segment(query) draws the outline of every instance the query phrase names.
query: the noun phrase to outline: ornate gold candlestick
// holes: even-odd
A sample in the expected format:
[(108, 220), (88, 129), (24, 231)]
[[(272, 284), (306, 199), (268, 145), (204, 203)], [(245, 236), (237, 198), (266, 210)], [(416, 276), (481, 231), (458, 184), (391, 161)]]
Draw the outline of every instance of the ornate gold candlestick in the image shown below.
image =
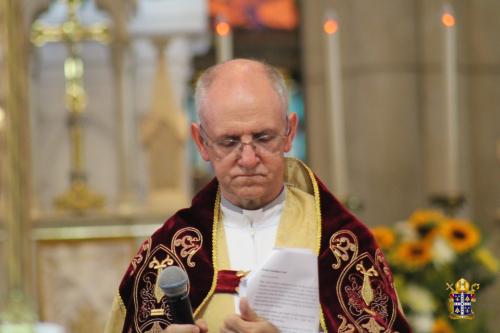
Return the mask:
[(66, 0), (68, 11), (67, 19), (59, 26), (49, 26), (43, 25), (39, 22), (35, 22), (32, 27), (31, 40), (36, 46), (40, 47), (49, 42), (64, 42), (68, 50), (68, 56), (65, 61), (64, 70), (66, 83), (65, 94), (65, 105), (69, 111), (69, 121), (71, 160), (70, 188), (55, 199), (54, 204), (59, 209), (81, 214), (90, 209), (94, 209), (103, 207), (105, 200), (103, 196), (92, 191), (87, 184), (86, 174), (84, 166), (84, 156), (82, 116), (87, 104), (87, 98), (83, 84), (84, 66), (79, 54), (80, 44), (85, 41), (97, 41), (106, 44), (110, 38), (108, 28), (102, 24), (96, 24), (89, 26), (83, 26), (79, 20), (77, 12), (81, 4), (81, 0)]
[(430, 202), (434, 205), (442, 209), (447, 215), (452, 217), (456, 216), (458, 212), (464, 205), (466, 200), (464, 195), (460, 194), (455, 195), (445, 194), (435, 194), (430, 196)]

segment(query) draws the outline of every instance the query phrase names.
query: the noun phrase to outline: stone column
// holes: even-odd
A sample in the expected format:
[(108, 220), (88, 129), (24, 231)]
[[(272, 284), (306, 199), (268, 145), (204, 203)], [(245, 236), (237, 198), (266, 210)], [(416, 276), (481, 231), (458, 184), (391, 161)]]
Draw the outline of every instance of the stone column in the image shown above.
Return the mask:
[(1, 31), (3, 35), (4, 49), (5, 71), (1, 74), (6, 93), (4, 106), (6, 114), (5, 125), (6, 151), (4, 169), (5, 211), (4, 216), (6, 224), (6, 236), (5, 253), (7, 274), (6, 278), (8, 294), (3, 318), (5, 322), (18, 323), (25, 323), (34, 321), (36, 316), (32, 307), (31, 297), (33, 292), (31, 261), (31, 251), (30, 188), (29, 107), (28, 81), (27, 66), (27, 36), (23, 22), (23, 1), (15, 0), (1, 1), (0, 11), (4, 14), (1, 22)]
[(324, 72), (324, 52), (322, 24), (322, 20), (324, 11), (322, 1), (319, 6), (317, 1), (301, 1), (302, 25), (302, 30), (301, 41), (303, 53), (302, 69), (305, 95), (305, 101), (304, 105), (306, 122), (307, 144), (307, 153), (308, 163), (321, 178), (328, 182), (332, 176), (331, 170), (329, 169), (328, 142), (325, 142), (325, 138), (329, 137), (325, 119), (327, 115), (325, 89), (324, 85), (325, 81)]
[[(469, 1), (463, 0), (459, 2), (464, 25), (462, 40), (465, 56), (460, 67), (461, 76), (466, 80), (467, 100), (465, 106), (464, 125), (469, 144), (464, 147), (468, 156), (467, 175), (470, 185), (466, 196), (471, 213), (471, 217), (481, 228), (491, 251), (498, 257), (500, 250), (500, 214), (500, 196), (500, 150), (500, 121), (500, 44), (497, 36), (500, 31), (500, 2), (495, 0)], [(500, 318), (489, 310), (497, 308), (500, 295), (500, 282), (497, 278), (495, 285), (480, 294), (478, 304), (478, 313), (491, 313), (488, 317), (488, 324), (491, 332), (497, 331), (500, 324)]]
[[(384, 0), (373, 2), (358, 0), (325, 1), (323, 5), (332, 6), (339, 16), (339, 30), (341, 34), (341, 52), (343, 81), (346, 147), (350, 193), (363, 201), (365, 208), (359, 215), (369, 224), (391, 223), (404, 218), (424, 202), (423, 185), (423, 156), (421, 144), (421, 133), (422, 121), (420, 112), (417, 61), (417, 14), (415, 1), (409, 0), (396, 1)], [(304, 67), (306, 90), (306, 116), (308, 128), (308, 154), (312, 166), (331, 188), (336, 187), (332, 180), (332, 167), (328, 162), (328, 132), (325, 102), (329, 93), (324, 87), (324, 66), (321, 21), (323, 10), (319, 4), (305, 1), (302, 5)]]

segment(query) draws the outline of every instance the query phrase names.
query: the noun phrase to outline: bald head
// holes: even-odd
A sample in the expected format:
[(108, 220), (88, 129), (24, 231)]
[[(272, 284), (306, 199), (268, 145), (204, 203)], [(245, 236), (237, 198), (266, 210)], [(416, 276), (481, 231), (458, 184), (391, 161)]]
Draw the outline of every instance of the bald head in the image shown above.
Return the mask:
[(246, 59), (233, 59), (211, 67), (204, 72), (197, 81), (195, 93), (195, 101), (197, 114), (200, 121), (204, 121), (204, 113), (206, 109), (207, 97), (212, 86), (226, 86), (227, 93), (237, 93), (239, 89), (248, 89), (257, 84), (268, 84), (270, 88), (274, 91), (282, 106), (283, 115), (284, 119), (288, 110), (288, 93), (286, 85), (282, 75), (273, 67), (263, 62)]

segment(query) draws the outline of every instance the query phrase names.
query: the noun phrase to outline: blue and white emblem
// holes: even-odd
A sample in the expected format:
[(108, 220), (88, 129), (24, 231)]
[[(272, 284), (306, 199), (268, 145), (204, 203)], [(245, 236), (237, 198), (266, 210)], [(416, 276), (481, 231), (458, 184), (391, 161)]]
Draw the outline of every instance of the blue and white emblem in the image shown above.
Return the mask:
[(455, 283), (455, 289), (451, 284), (447, 283), (448, 287), (447, 289), (451, 290), (449, 297), (449, 315), (451, 319), (474, 319), (474, 313), (472, 309), (472, 303), (476, 301), (475, 291), (479, 288), (480, 284), (475, 283), (470, 286), (470, 283), (466, 279), (462, 278)]

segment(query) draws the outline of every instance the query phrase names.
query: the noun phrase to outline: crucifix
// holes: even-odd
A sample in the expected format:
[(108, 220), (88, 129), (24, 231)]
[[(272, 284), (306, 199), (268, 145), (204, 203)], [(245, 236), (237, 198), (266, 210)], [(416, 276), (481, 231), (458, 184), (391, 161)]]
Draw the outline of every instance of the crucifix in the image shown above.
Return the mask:
[(64, 0), (67, 7), (67, 18), (61, 25), (55, 26), (44, 25), (38, 21), (33, 24), (31, 34), (31, 40), (38, 48), (50, 42), (65, 42), (68, 52), (64, 65), (64, 72), (66, 84), (65, 89), (65, 105), (69, 112), (68, 123), (70, 135), (71, 168), (70, 179), (70, 188), (64, 193), (55, 198), (54, 204), (56, 208), (81, 214), (90, 209), (102, 208), (105, 200), (103, 196), (92, 191), (87, 184), (86, 174), (84, 166), (84, 152), (83, 139), (84, 131), (82, 123), (82, 117), (87, 104), (87, 98), (83, 84), (84, 66), (79, 54), (81, 43), (87, 41), (96, 41), (104, 43), (110, 42), (110, 35), (108, 27), (102, 24), (95, 24), (87, 26), (82, 25), (77, 14), (83, 0)]

